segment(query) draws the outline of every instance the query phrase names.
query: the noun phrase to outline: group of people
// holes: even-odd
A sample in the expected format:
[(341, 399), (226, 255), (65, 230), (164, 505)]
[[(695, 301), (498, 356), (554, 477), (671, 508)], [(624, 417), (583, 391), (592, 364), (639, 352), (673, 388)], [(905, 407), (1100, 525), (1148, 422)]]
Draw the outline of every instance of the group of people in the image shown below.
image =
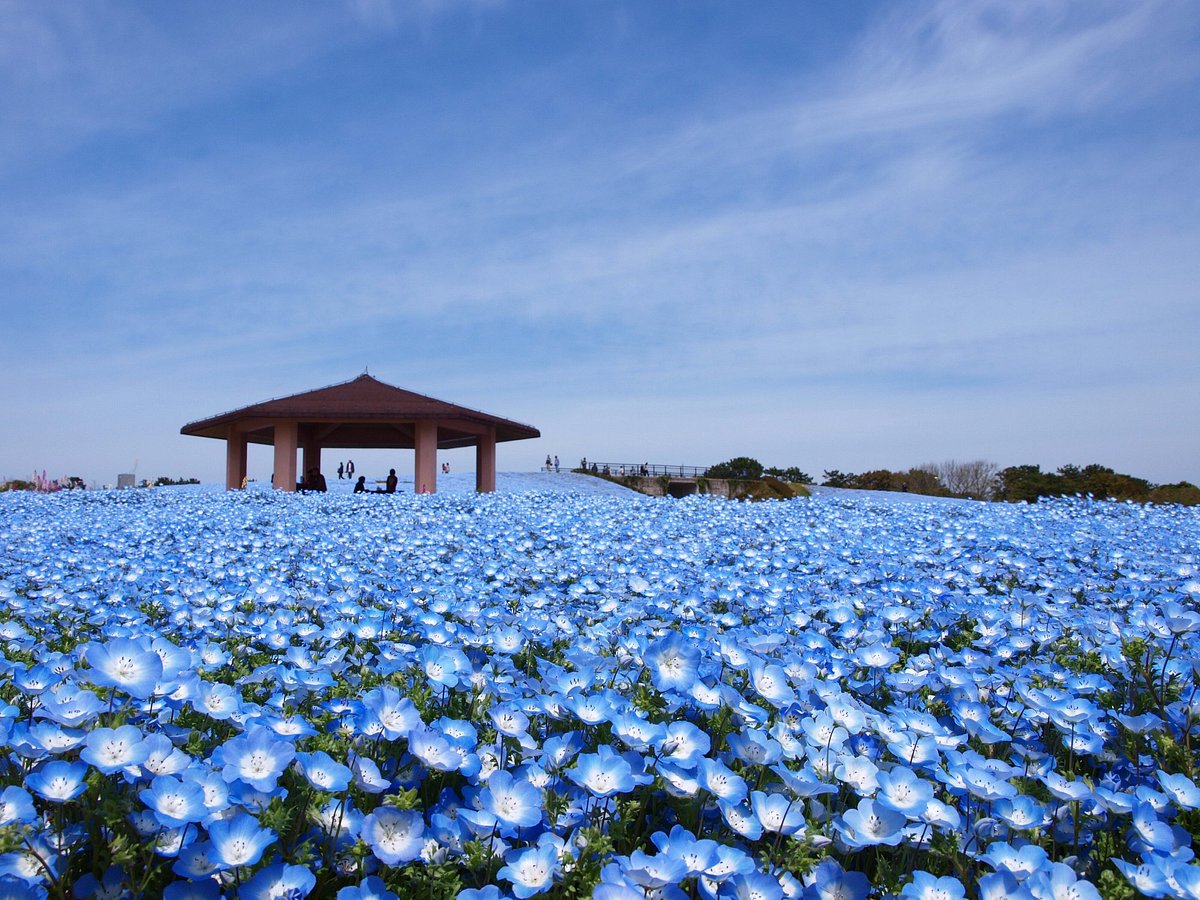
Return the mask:
[(353, 479), (355, 468), (353, 460), (349, 460), (344, 463), (339, 462), (337, 470), (339, 480), (346, 478)]
[(360, 475), (353, 489), (353, 493), (393, 494), (397, 492), (398, 480), (395, 469), (391, 468), (385, 482), (385, 489), (377, 489), (369, 491), (366, 486), (365, 476)]
[(559, 459), (557, 455), (552, 456), (548, 454), (545, 461), (545, 469), (548, 473), (552, 471), (556, 473), (560, 471), (559, 464)]

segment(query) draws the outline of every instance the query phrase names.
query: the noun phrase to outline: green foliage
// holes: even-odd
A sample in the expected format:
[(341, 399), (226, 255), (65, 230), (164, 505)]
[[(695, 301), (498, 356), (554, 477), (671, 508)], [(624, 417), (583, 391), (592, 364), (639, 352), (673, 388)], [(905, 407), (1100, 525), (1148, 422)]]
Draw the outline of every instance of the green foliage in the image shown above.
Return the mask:
[(1034, 502), (1041, 498), (1068, 495), (1089, 495), (1098, 499), (1125, 500), (1140, 502), (1179, 503), (1189, 505), (1200, 505), (1200, 489), (1188, 482), (1156, 487), (1144, 479), (1116, 472), (1111, 468), (1095, 464), (1084, 466), (1064, 465), (1055, 472), (1043, 472), (1038, 465), (1012, 466), (1001, 471), (997, 499), (1014, 502)]
[(1161, 504), (1172, 503), (1189, 506), (1200, 505), (1200, 487), (1185, 481), (1181, 481), (1175, 484), (1155, 486), (1150, 492), (1149, 497), (1150, 502)]
[(186, 485), (199, 484), (200, 480), (196, 478), (177, 478), (173, 479), (166, 476), (159, 476), (153, 483), (154, 486), (165, 486)]
[(810, 484), (814, 483), (814, 479), (807, 473), (794, 466), (786, 468), (770, 467), (763, 470), (765, 475), (776, 477), (785, 482), (804, 484)]
[(764, 468), (761, 463), (754, 459), (747, 457), (737, 457), (710, 467), (705, 473), (705, 477), (710, 478), (746, 480), (757, 480), (763, 476)]

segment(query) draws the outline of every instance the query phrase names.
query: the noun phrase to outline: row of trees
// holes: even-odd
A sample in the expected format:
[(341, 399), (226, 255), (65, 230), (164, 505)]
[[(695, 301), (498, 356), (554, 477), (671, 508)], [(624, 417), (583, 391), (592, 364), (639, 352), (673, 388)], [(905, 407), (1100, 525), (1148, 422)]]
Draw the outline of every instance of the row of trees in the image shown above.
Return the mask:
[(1187, 482), (1158, 486), (1144, 479), (1116, 472), (1111, 468), (1096, 464), (1084, 466), (1065, 465), (1053, 472), (1043, 472), (1039, 465), (1021, 465), (1000, 469), (996, 464), (982, 460), (963, 462), (953, 461), (927, 464), (901, 472), (878, 470), (857, 474), (826, 470), (824, 484), (830, 486), (889, 491), (905, 491), (931, 495), (989, 500), (1034, 502), (1041, 498), (1074, 495), (1090, 495), (1098, 499), (1130, 500), (1138, 502), (1173, 503), (1200, 505), (1200, 488)]
[[(1130, 500), (1138, 502), (1173, 503), (1200, 505), (1200, 488), (1187, 482), (1160, 485), (1095, 464), (1085, 466), (1065, 465), (1052, 472), (1043, 472), (1038, 465), (1020, 465), (1001, 469), (997, 464), (984, 460), (962, 461), (950, 460), (939, 463), (928, 463), (902, 471), (879, 469), (857, 474), (826, 469), (823, 482), (825, 486), (881, 491), (911, 492), (927, 495), (988, 500), (1036, 502), (1040, 498), (1069, 495), (1090, 495), (1099, 499)], [(705, 475), (712, 478), (755, 480), (773, 476), (787, 482), (813, 483), (813, 479), (799, 468), (767, 468), (755, 459), (742, 456), (710, 467)]]

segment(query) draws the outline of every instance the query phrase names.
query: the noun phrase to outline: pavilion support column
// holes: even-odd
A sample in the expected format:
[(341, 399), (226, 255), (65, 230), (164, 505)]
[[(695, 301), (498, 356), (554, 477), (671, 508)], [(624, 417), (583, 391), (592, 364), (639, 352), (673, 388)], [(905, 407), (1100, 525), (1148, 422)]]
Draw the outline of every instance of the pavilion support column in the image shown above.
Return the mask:
[(226, 478), (226, 489), (230, 490), (242, 488), (247, 475), (247, 438), (244, 432), (237, 432), (231, 426), (227, 439)]
[(415, 438), (414, 493), (436, 493), (437, 422), (422, 420), (415, 423)]
[(274, 487), (279, 490), (295, 493), (297, 484), (296, 457), (298, 438), (298, 430), (297, 423), (293, 421), (278, 422), (274, 427)]
[(483, 434), (479, 435), (476, 446), (476, 492), (494, 492), (496, 488), (496, 437), (494, 428), (490, 428)]
[(321, 448), (320, 444), (315, 436), (310, 436), (305, 439), (302, 445), (302, 462), (303, 476), (302, 481), (306, 479), (309, 471), (315, 468), (319, 471), (321, 467)]

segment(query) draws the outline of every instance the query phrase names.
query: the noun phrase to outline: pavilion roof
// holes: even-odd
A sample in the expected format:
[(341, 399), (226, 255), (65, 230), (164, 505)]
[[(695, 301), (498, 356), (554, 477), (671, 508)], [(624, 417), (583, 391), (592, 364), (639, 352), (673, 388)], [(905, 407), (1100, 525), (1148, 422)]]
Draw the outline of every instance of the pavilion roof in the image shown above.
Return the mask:
[(251, 442), (268, 442), (273, 420), (291, 420), (316, 425), (337, 423), (344, 426), (336, 443), (330, 431), (328, 446), (406, 446), (395, 439), (406, 430), (397, 425), (432, 419), (439, 421), (439, 447), (461, 446), (472, 429), (495, 427), (497, 442), (540, 437), (540, 432), (532, 426), (440, 400), (384, 383), (366, 374), (349, 381), (262, 402), (189, 423), (181, 428), (181, 434), (226, 439), (232, 424), (245, 429)]

